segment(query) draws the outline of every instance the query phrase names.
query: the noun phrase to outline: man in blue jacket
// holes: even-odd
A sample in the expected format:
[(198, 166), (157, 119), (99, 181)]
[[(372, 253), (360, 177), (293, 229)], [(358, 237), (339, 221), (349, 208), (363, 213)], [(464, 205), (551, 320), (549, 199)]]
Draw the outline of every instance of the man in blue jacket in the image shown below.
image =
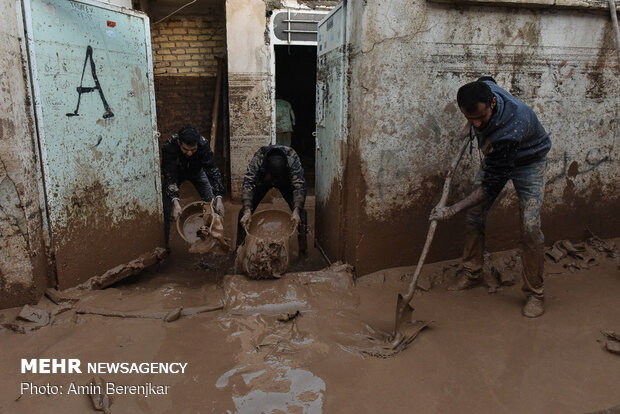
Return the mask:
[(476, 189), (466, 198), (448, 207), (436, 208), (431, 212), (430, 220), (445, 220), (467, 209), (467, 233), (459, 276), (456, 284), (450, 290), (461, 290), (476, 286), (482, 282), (482, 274), (485, 234), (485, 219), (488, 211), (508, 180), (512, 180), (519, 199), (523, 272), (523, 291), (528, 295), (523, 311), (524, 316), (535, 318), (544, 313), (543, 289), (544, 237), (541, 231), (540, 213), (543, 200), (544, 186), (544, 177), (551, 140), (532, 109), (500, 87), (488, 76), (460, 87), (457, 96), (458, 105), (470, 125), (470, 133), (476, 137), (484, 158), (476, 180)]

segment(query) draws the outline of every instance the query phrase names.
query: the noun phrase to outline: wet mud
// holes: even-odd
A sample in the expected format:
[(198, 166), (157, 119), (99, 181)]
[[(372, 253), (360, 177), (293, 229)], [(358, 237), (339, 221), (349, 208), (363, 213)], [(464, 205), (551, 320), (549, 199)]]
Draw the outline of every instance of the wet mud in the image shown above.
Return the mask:
[[(251, 413), (396, 413), (407, 412), (580, 413), (601, 411), (618, 405), (618, 355), (606, 349), (607, 345), (620, 330), (620, 263), (609, 241), (594, 241), (589, 268), (567, 269), (564, 263), (578, 260), (572, 256), (546, 261), (546, 314), (534, 321), (521, 316), (520, 261), (518, 250), (488, 254), (485, 269), (497, 283), (491, 295), (489, 285), (463, 292), (445, 291), (459, 266), (457, 260), (426, 264), (418, 280), (419, 289), (412, 300), (415, 319), (435, 322), (418, 333), (406, 349), (395, 354), (385, 347), (393, 328), (397, 294), (405, 291), (414, 266), (389, 268), (355, 279), (353, 269), (344, 263), (325, 267), (318, 260), (301, 261), (292, 253), (288, 272), (278, 279), (256, 280), (234, 273), (233, 261), (216, 262), (218, 256), (190, 254), (185, 241), (173, 239), (171, 254), (164, 262), (102, 290), (84, 290), (72, 296), (50, 294), (58, 303), (69, 303), (70, 309), (51, 316), (61, 306), (45, 296), (35, 307), (49, 313), (50, 323), (22, 335), (9, 329), (0, 329), (0, 371), (9, 374), (0, 376), (0, 412), (94, 412), (94, 407), (102, 407), (101, 396), (22, 396), (18, 401), (20, 381), (88, 384), (93, 374), (19, 374), (21, 357), (69, 357), (90, 361), (129, 362), (178, 360), (189, 364), (185, 375), (148, 374), (140, 375), (106, 374), (96, 381), (138, 385), (147, 382), (170, 385), (169, 396), (116, 396), (109, 408), (112, 413), (173, 413), (180, 412)], [(0, 312), (2, 323), (15, 323), (22, 308)], [(222, 305), (222, 309), (184, 315), (182, 311)], [(234, 228), (235, 211), (228, 211), (226, 229)], [(158, 316), (154, 318), (116, 316), (120, 314)], [(79, 309), (96, 310), (100, 313), (78, 313)], [(40, 323), (36, 320), (18, 322), (23, 325)], [(387, 354), (372, 352), (382, 348)]]

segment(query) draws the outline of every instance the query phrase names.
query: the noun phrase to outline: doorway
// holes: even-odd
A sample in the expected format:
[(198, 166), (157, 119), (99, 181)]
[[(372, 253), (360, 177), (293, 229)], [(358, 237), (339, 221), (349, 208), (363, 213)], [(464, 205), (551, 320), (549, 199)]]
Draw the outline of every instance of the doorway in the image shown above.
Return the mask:
[(315, 114), (316, 72), (317, 50), (316, 46), (288, 45), (275, 45), (276, 99), (281, 99), (290, 103), (294, 114), (295, 123), (291, 137), (291, 146), (298, 154), (305, 172), (306, 183), (309, 191), (313, 193), (315, 178)]

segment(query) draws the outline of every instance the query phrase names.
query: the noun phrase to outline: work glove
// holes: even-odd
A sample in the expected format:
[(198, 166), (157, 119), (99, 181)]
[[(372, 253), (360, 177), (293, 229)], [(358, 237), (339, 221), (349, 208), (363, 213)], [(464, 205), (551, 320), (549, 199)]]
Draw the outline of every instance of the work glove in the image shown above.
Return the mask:
[(224, 215), (225, 217), (225, 209), (224, 204), (222, 200), (222, 197), (216, 197), (215, 202), (213, 209), (215, 213), (223, 217)]
[(300, 210), (299, 207), (296, 207), (293, 211), (292, 215), (291, 216), (291, 225), (294, 226), (295, 230), (298, 227), (301, 222), (300, 214)]
[(450, 218), (456, 214), (456, 213), (452, 207), (442, 207), (436, 206), (431, 212), (430, 216), (429, 217), (429, 221), (437, 220), (438, 221), (446, 220)]
[(247, 230), (248, 226), (249, 227), (251, 220), (251, 211), (249, 208), (245, 208), (244, 214), (243, 215), (240, 221), (242, 226)]
[(173, 206), (171, 214), (171, 218), (175, 221), (178, 220), (182, 212), (182, 208), (178, 199), (175, 199), (173, 202)]

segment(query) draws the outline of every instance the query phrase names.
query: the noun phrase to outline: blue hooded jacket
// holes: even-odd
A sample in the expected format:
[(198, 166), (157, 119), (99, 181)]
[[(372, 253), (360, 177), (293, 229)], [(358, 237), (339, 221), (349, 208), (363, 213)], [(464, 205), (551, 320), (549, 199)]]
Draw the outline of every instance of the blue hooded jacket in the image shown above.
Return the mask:
[(551, 141), (549, 135), (541, 124), (533, 110), (507, 91), (501, 88), (491, 81), (482, 81), (490, 87), (497, 101), (492, 117), (483, 129), (473, 128), (478, 141), (479, 147), (485, 155), (482, 166), (483, 172), (482, 188), (489, 198), (495, 198), (510, 178), (512, 170), (515, 166), (521, 166), (543, 160), (551, 148)]

